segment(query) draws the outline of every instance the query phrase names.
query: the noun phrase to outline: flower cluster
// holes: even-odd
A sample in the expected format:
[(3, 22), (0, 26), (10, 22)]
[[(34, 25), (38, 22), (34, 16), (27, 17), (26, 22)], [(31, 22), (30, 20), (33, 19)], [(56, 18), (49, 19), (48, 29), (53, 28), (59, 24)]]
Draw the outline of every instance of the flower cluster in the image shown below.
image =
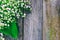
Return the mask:
[(0, 27), (1, 25), (0, 29), (3, 29), (9, 27), (11, 22), (14, 22), (12, 21), (16, 22), (16, 18), (23, 17), (27, 16), (26, 15), (24, 12), (24, 10), (30, 11), (30, 6), (27, 6), (27, 2), (22, 2), (18, 0), (2, 0), (4, 1), (0, 0)]

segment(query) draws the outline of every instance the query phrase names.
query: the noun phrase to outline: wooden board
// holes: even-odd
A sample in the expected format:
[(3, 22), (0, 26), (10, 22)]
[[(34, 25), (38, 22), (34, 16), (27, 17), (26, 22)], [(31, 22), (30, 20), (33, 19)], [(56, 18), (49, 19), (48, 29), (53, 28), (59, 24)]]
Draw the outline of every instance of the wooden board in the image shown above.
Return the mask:
[(42, 0), (44, 1), (43, 4), (43, 22), (44, 20), (43, 25), (43, 40), (60, 40), (60, 30), (59, 32), (60, 26), (59, 28), (60, 22), (59, 23), (60, 16), (59, 18), (60, 14), (59, 16), (60, 13), (58, 13), (59, 9), (60, 5), (59, 7), (60, 3), (59, 4), (60, 1), (58, 0)]

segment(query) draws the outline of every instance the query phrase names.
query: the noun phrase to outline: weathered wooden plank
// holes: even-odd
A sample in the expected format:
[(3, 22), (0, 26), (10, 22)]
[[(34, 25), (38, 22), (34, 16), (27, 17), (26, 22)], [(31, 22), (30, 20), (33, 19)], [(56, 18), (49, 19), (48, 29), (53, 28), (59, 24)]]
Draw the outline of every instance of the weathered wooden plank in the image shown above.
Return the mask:
[(43, 25), (42, 27), (43, 21), (42, 17), (43, 19), (42, 12), (42, 1), (44, 0), (31, 0), (32, 8), (32, 13), (28, 14), (26, 18), (25, 17), (24, 26), (24, 40), (42, 40), (42, 29)]
[(60, 23), (59, 22), (60, 17), (59, 19), (60, 14), (59, 16), (60, 13), (57, 12), (60, 11), (56, 9), (58, 8), (59, 10), (59, 7), (60, 3), (56, 1), (60, 1), (58, 0), (48, 0), (46, 1), (44, 0), (43, 5), (43, 23), (44, 21), (43, 26), (43, 30), (44, 28), (43, 33), (43, 40), (60, 40), (59, 37), (60, 39), (59, 35), (60, 31), (58, 30), (60, 29), (59, 26)]

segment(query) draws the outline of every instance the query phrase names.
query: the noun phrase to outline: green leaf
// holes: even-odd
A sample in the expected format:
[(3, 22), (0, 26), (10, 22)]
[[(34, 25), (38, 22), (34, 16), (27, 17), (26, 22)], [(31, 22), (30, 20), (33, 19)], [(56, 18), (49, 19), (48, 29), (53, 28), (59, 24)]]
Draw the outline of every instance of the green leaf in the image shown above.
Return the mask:
[(12, 22), (11, 25), (11, 32), (12, 30), (11, 34), (12, 32), (12, 37), (17, 38), (18, 36), (18, 30), (17, 26), (15, 22)]
[(1, 32), (6, 35), (9, 35), (14, 38), (18, 38), (18, 30), (17, 26), (15, 22), (9, 23), (12, 24), (8, 27), (5, 26), (5, 28), (0, 30), (0, 32)]

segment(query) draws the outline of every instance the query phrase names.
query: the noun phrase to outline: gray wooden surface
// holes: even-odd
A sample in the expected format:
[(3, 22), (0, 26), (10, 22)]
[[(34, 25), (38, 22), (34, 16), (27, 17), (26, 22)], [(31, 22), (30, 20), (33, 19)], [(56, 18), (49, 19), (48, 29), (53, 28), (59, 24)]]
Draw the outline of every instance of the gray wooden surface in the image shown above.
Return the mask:
[(31, 0), (32, 8), (32, 13), (28, 14), (27, 13), (27, 17), (25, 17), (24, 22), (24, 40), (42, 40), (42, 32), (43, 28), (42, 30), (43, 26), (43, 24), (42, 26), (43, 22), (42, 9), (43, 6), (42, 1), (44, 0)]

